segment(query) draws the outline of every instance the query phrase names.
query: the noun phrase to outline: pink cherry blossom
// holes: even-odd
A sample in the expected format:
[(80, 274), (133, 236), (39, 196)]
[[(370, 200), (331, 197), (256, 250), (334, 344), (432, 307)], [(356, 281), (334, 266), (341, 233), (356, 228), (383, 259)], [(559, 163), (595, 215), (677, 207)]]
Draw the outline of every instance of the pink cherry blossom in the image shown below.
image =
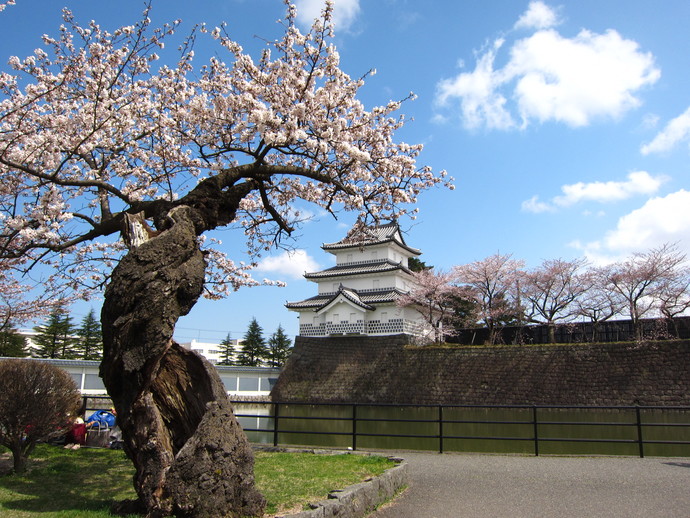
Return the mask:
[[(313, 203), (332, 213), (344, 210), (359, 212), (364, 219), (396, 219), (413, 212), (420, 192), (437, 185), (452, 187), (444, 171), (438, 174), (416, 163), (423, 146), (395, 141), (395, 134), (407, 121), (397, 113), (404, 101), (395, 101), (367, 110), (356, 96), (368, 74), (354, 79), (340, 68), (340, 57), (331, 40), (330, 10), (305, 34), (295, 24), (295, 9), (289, 5), (282, 39), (268, 43), (260, 57), (251, 56), (221, 27), (208, 31), (205, 26), (196, 27), (183, 42), (178, 63), (161, 63), (158, 53), (176, 34), (180, 20), (158, 28), (151, 27), (147, 8), (140, 22), (108, 32), (94, 22), (82, 27), (69, 10), (63, 10), (64, 23), (56, 37), (44, 36), (44, 46), (26, 58), (10, 57), (10, 70), (0, 73), (0, 192), (1, 258), (19, 272), (44, 264), (55, 269), (43, 279), (44, 287), (60, 291), (69, 286), (81, 297), (106, 281), (110, 267), (125, 249), (119, 237), (124, 212), (144, 213), (153, 229), (164, 230), (160, 207), (188, 204), (191, 196), (213, 183), (221, 190), (247, 185), (234, 213), (202, 230), (229, 225), (243, 230), (249, 255), (255, 257), (289, 234), (295, 223), (295, 200)], [(242, 286), (258, 284), (250, 276), (251, 265), (239, 265), (210, 243), (207, 295), (215, 298)], [(196, 38), (213, 38), (220, 44), (216, 56), (201, 66), (195, 65), (193, 46)]]

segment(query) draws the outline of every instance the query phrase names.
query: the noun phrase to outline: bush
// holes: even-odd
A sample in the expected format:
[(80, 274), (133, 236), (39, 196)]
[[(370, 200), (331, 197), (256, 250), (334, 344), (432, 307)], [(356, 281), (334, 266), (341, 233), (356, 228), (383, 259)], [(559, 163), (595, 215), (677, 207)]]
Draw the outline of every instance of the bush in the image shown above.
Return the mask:
[(65, 434), (70, 429), (80, 407), (80, 395), (75, 383), (67, 372), (55, 366), (37, 360), (12, 359), (0, 361), (0, 445), (6, 446), (13, 454), (13, 472), (20, 473), (25, 471), (28, 458), (38, 441), (46, 441)]

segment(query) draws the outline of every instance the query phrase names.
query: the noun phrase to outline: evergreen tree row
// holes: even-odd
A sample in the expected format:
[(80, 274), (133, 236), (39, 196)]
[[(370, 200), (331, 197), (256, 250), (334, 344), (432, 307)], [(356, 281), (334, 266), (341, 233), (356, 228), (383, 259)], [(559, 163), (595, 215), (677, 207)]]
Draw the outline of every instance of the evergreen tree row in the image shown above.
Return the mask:
[(28, 347), (26, 338), (22, 336), (13, 328), (5, 328), (0, 331), (0, 357), (14, 357), (18, 358), (25, 357), (29, 355)]
[(36, 349), (33, 354), (42, 358), (63, 359), (102, 360), (102, 343), (101, 326), (93, 309), (84, 317), (79, 325), (75, 325), (70, 315), (63, 309), (58, 309), (52, 312), (45, 323), (34, 328), (37, 333), (33, 339)]
[(221, 355), (222, 359), (218, 365), (262, 366), (281, 367), (285, 363), (291, 351), (292, 342), (285, 333), (284, 329), (279, 325), (276, 331), (266, 341), (263, 334), (263, 329), (253, 317), (243, 338), (240, 351), (235, 361), (235, 350), (229, 334), (220, 344)]

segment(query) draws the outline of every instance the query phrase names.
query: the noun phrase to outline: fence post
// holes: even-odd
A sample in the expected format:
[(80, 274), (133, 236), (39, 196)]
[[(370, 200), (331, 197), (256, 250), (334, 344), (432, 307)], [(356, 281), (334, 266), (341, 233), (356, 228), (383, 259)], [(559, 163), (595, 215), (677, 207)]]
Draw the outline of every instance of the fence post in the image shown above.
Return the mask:
[(532, 422), (533, 426), (534, 446), (534, 452), (535, 456), (539, 456), (539, 441), (538, 430), (537, 409), (536, 405), (532, 407)]
[(640, 406), (636, 404), (635, 408), (636, 412), (636, 422), (637, 426), (638, 442), (639, 454), (640, 458), (644, 458), (644, 443), (642, 429), (641, 417)]
[(357, 405), (356, 403), (352, 405), (352, 450), (356, 452), (357, 446)]
[(273, 440), (273, 446), (276, 447), (278, 446), (278, 432), (279, 428), (278, 424), (279, 418), (279, 403), (275, 403), (274, 410), (274, 417)]
[(444, 440), (443, 417), (443, 406), (439, 404), (438, 409), (438, 420), (439, 442), (439, 453), (444, 453)]

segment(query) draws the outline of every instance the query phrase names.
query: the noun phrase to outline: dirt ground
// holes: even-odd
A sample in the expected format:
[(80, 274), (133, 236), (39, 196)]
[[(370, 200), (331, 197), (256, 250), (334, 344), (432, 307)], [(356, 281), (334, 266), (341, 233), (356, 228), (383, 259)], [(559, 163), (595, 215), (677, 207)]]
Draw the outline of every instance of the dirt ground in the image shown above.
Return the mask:
[(11, 472), (13, 466), (13, 462), (11, 453), (0, 453), (0, 476), (5, 475)]
[[(0, 476), (8, 475), (12, 472), (13, 468), (13, 458), (11, 452), (0, 453)], [(37, 465), (44, 461), (40, 459), (34, 459), (29, 456), (27, 468), (27, 471), (31, 471), (32, 467)]]

